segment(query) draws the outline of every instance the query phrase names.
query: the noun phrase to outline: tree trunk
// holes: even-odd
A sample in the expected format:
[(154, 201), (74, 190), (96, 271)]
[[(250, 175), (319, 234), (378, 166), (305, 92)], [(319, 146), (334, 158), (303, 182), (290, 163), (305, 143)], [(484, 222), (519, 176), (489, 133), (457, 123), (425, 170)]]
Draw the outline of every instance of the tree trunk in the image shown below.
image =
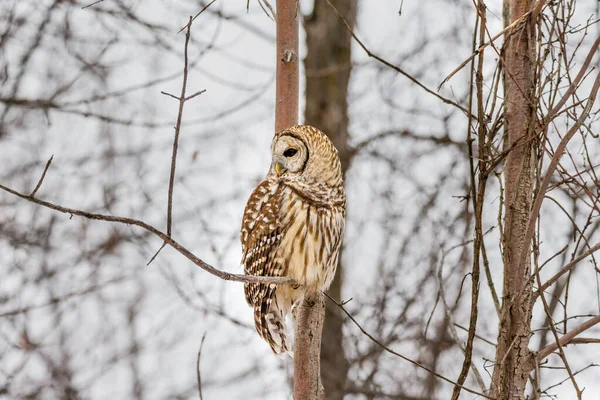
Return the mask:
[[(521, 252), (530, 252), (531, 243), (524, 243), (533, 197), (533, 177), (535, 141), (534, 136), (535, 120), (534, 96), (535, 50), (534, 25), (527, 22), (506, 39), (503, 50), (505, 65), (504, 81), (505, 89), (505, 148), (510, 149), (504, 169), (505, 195), (503, 246), (504, 279), (502, 305), (494, 371), (492, 378), (492, 396), (505, 400), (522, 399), (530, 369), (531, 355), (529, 350), (530, 326), (532, 311), (531, 298), (532, 282), (527, 282), (531, 272), (531, 260), (529, 254), (524, 264), (519, 263)], [(532, 0), (504, 0), (504, 25), (507, 26), (520, 18), (531, 9)]]
[[(306, 78), (306, 101), (305, 120), (307, 124), (315, 126), (327, 134), (339, 151), (343, 173), (347, 171), (351, 155), (348, 143), (348, 86), (351, 69), (351, 42), (352, 38), (345, 25), (326, 1), (315, 1), (314, 9), (311, 15), (306, 18), (304, 23), (307, 39), (307, 55), (305, 60)], [(342, 335), (343, 320), (339, 309), (328, 301), (322, 341), (321, 360), (323, 367), (322, 377), (327, 400), (341, 400), (344, 397), (348, 363), (344, 353)], [(351, 28), (356, 24), (357, 0), (330, 0), (332, 5), (339, 11)], [(342, 266), (341, 261), (337, 269), (335, 278), (329, 290), (329, 295), (340, 301), (342, 285)]]
[[(276, 20), (277, 38), (276, 88), (275, 133), (298, 124), (299, 76), (298, 43), (299, 29), (297, 2), (293, 0), (277, 0), (276, 4), (277, 10)], [(322, 294), (307, 293), (298, 308), (294, 341), (294, 400), (323, 400), (323, 395), (320, 368), (320, 354), (325, 302)]]
[(324, 393), (320, 371), (320, 357), (321, 341), (325, 311), (325, 302), (324, 295), (319, 292), (317, 293), (307, 293), (302, 300), (298, 308), (296, 316), (296, 328), (294, 342), (294, 350), (295, 354), (294, 363), (294, 400), (324, 400)]
[(297, 4), (295, 0), (277, 0), (276, 5), (277, 14), (276, 17), (276, 44), (277, 48), (276, 71), (276, 98), (275, 121), (275, 133), (298, 124), (299, 78), (298, 40), (299, 34), (299, 27), (297, 9)]

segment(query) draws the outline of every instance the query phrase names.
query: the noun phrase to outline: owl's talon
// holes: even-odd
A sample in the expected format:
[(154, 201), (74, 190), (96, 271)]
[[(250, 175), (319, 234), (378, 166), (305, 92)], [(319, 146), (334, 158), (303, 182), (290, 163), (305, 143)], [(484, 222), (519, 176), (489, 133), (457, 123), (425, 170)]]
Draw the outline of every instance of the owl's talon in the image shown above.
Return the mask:
[(290, 311), (294, 320), (296, 319), (298, 306), (302, 300), (303, 297), (299, 297), (299, 298), (295, 300), (291, 307)]

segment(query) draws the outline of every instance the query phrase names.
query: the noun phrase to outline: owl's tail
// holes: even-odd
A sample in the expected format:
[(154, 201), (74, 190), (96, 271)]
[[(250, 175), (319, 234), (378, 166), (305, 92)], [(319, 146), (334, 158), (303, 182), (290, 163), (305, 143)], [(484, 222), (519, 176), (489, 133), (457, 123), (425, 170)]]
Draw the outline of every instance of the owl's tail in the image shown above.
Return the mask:
[(277, 301), (270, 301), (262, 304), (262, 308), (255, 308), (254, 316), (256, 329), (259, 334), (270, 346), (275, 354), (280, 354), (286, 352), (293, 356), (291, 341), (288, 334), (285, 319), (287, 311), (279, 307)]

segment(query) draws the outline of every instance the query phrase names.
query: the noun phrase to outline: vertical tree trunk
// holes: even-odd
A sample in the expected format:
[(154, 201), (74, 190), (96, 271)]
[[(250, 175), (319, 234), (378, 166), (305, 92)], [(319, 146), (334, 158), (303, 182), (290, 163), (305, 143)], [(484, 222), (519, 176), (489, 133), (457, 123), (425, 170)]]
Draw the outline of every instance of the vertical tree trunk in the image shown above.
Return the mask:
[(298, 39), (299, 24), (297, 12), (297, 4), (295, 0), (277, 0), (276, 5), (276, 35), (277, 39), (276, 50), (276, 98), (275, 121), (275, 133), (298, 124), (299, 78)]
[[(298, 43), (299, 27), (297, 0), (277, 0), (276, 5), (277, 52), (276, 69), (276, 92), (275, 133), (298, 124), (299, 77)], [(323, 391), (320, 375), (320, 352), (325, 302), (322, 294), (309, 293), (304, 298), (298, 308), (294, 341), (294, 400), (323, 400)]]
[(325, 314), (325, 302), (324, 295), (319, 292), (317, 293), (307, 293), (302, 300), (298, 308), (296, 316), (296, 332), (294, 340), (294, 349), (295, 353), (294, 364), (294, 400), (324, 400), (324, 391), (321, 379), (320, 366), (320, 354), (323, 325)]
[[(350, 151), (348, 143), (348, 86), (351, 69), (351, 36), (343, 22), (327, 2), (316, 0), (312, 14), (305, 19), (305, 27), (307, 38), (307, 55), (305, 60), (306, 78), (306, 104), (305, 117), (306, 123), (317, 127), (327, 134), (339, 151), (343, 173), (347, 170), (350, 160)], [(344, 353), (342, 337), (342, 317), (339, 309), (328, 302), (322, 340), (321, 361), (323, 368), (322, 377), (327, 400), (343, 399), (348, 368), (348, 362)], [(357, 0), (331, 0), (332, 5), (339, 11), (348, 24), (353, 28), (355, 24), (357, 8)], [(341, 296), (343, 270), (341, 261), (337, 269), (335, 278), (328, 294), (338, 301)]]
[[(492, 395), (499, 399), (511, 400), (523, 398), (530, 367), (531, 355), (528, 347), (530, 335), (530, 323), (532, 311), (531, 300), (531, 282), (527, 282), (531, 271), (529, 255), (523, 265), (519, 265), (521, 252), (530, 252), (531, 243), (523, 243), (533, 199), (534, 138), (535, 118), (534, 98), (535, 50), (534, 25), (528, 22), (507, 38), (503, 50), (505, 65), (504, 83), (505, 87), (505, 131), (506, 149), (510, 149), (504, 169), (505, 195), (505, 206), (503, 244), (504, 277), (502, 307), (494, 372), (492, 379)], [(507, 26), (526, 14), (531, 8), (533, 0), (504, 0), (504, 25)]]

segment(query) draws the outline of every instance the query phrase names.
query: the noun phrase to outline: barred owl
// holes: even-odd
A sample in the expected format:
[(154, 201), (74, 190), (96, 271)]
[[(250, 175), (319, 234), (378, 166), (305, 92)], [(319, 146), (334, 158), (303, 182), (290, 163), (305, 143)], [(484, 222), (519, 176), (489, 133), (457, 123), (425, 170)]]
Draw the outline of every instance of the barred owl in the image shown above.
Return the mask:
[(260, 336), (270, 345), (274, 353), (292, 352), (285, 320), (293, 305), (300, 300), (305, 292), (328, 289), (334, 277), (343, 235), (346, 201), (338, 152), (324, 133), (310, 126), (296, 126), (275, 134), (271, 145), (272, 161), (270, 169), (266, 177), (251, 194), (245, 209), (241, 226), (242, 262), (246, 274), (263, 276), (292, 277), (299, 286), (249, 283), (244, 284), (245, 298), (254, 311), (255, 327)]

